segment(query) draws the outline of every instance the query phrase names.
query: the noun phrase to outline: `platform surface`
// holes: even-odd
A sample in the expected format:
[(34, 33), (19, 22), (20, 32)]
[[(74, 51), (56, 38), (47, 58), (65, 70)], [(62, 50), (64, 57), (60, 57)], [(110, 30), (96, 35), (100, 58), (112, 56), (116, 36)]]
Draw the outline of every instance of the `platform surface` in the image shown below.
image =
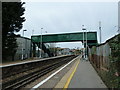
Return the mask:
[[(90, 63), (89, 61), (81, 60), (80, 61), (80, 62), (76, 70), (76, 71), (73, 76), (69, 84), (68, 88), (107, 88), (106, 86), (101, 79), (93, 67)], [(104, 89), (106, 90), (108, 89)]]
[[(66, 63), (68, 64), (63, 65), (55, 70), (54, 70), (43, 77), (39, 79), (35, 80), (36, 81), (26, 86), (26, 88), (33, 88), (30, 90), (34, 90), (36, 88), (42, 89), (47, 88), (52, 88), (54, 90), (55, 88), (55, 90), (59, 88), (62, 90), (66, 89), (67, 87), (68, 89), (69, 90), (69, 88), (75, 89), (76, 88), (80, 88), (78, 89), (82, 90), (82, 88), (86, 88), (94, 90), (101, 88), (104, 88), (101, 90), (108, 90), (106, 86), (97, 73), (93, 67), (90, 63), (89, 61), (83, 61), (81, 57), (82, 56), (79, 56), (73, 59), (73, 60), (69, 62), (70, 64)], [(64, 69), (61, 69), (62, 68)], [(56, 73), (57, 72), (59, 73)], [(54, 74), (55, 73), (57, 74)]]

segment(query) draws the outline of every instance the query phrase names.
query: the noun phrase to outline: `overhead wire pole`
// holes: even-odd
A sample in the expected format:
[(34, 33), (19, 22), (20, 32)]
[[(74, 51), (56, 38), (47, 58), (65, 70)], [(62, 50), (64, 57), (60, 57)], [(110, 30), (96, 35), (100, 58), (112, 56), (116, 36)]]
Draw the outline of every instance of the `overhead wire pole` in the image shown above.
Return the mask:
[(101, 21), (99, 21), (99, 29), (100, 41), (100, 45), (101, 43)]

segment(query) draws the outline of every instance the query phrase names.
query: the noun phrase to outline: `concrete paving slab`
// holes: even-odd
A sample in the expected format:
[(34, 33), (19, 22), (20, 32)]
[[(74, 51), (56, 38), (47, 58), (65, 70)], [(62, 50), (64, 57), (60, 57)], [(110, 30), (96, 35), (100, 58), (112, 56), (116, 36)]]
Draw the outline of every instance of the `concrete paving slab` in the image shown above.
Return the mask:
[[(64, 86), (64, 85), (66, 82), (67, 79), (66, 79), (61, 82), (65, 82), (64, 83), (64, 84), (62, 84), (60, 82), (63, 77), (71, 68), (76, 61), (78, 57), (77, 57), (73, 59), (73, 62), (72, 62), (67, 66), (59, 72), (56, 74), (46, 82), (39, 87), (40, 88), (63, 88)], [(66, 65), (67, 64), (63, 65), (62, 67)], [(59, 84), (59, 85), (56, 84), (60, 83)], [(66, 78), (67, 78), (67, 77), (66, 76)]]
[(73, 77), (72, 80), (71, 80), (69, 85), (68, 88), (108, 88), (106, 86), (98, 75), (97, 73), (92, 66), (89, 61), (87, 61), (81, 60)]
[(56, 88), (64, 88), (69, 78), (73, 71), (75, 67), (79, 61), (80, 60), (79, 57), (78, 57), (75, 62), (72, 66), (71, 68), (63, 77), (58, 83), (55, 87)]

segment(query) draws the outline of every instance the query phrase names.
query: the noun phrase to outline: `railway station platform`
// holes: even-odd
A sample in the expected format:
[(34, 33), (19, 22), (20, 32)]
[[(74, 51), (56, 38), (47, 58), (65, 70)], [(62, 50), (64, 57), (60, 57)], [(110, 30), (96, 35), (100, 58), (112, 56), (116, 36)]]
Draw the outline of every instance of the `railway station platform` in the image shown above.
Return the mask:
[(80, 61), (80, 62), (75, 73), (70, 82), (68, 86), (68, 88), (108, 88), (106, 86), (98, 75), (97, 73), (92, 66), (89, 61)]
[(104, 90), (107, 90), (107, 87), (98, 75), (94, 68), (93, 67), (90, 63), (89, 61), (82, 60), (82, 57), (80, 60), (80, 57), (72, 67), (70, 70), (69, 72), (68, 70), (69, 75), (66, 75), (69, 77), (64, 76), (63, 78), (67, 78), (66, 83), (65, 82), (64, 87), (62, 85), (62, 87), (60, 86), (63, 81), (62, 80), (57, 84), (56, 88), (100, 88), (104, 88)]
[[(48, 74), (48, 75), (46, 75), (46, 77), (44, 77), (44, 79), (41, 80), (37, 80), (36, 83), (34, 83), (34, 85), (32, 84), (27, 87), (31, 86), (32, 89), (31, 90), (35, 90), (35, 88), (53, 88), (53, 90), (58, 88), (61, 88), (61, 89), (68, 88), (69, 89), (69, 88), (92, 88), (92, 90), (95, 89), (96, 90), (98, 88), (99, 89), (99, 88), (103, 88), (103, 90), (108, 90), (107, 87), (101, 79), (89, 61), (84, 61), (84, 60), (82, 60), (81, 56), (79, 56), (73, 60), (74, 61), (63, 69), (63, 65), (61, 70), (59, 70), (59, 72), (57, 70), (55, 72), (53, 71), (53, 74)], [(55, 75), (54, 73), (56, 73)], [(57, 71), (57, 73), (56, 72)], [(54, 74), (54, 75), (53, 74)]]

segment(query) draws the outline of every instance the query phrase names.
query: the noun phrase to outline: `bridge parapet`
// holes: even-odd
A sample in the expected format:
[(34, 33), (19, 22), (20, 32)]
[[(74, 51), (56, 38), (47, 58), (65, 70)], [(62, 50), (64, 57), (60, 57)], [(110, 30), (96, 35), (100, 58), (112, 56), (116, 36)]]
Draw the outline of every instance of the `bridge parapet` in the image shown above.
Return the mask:
[[(83, 43), (83, 32), (78, 32), (76, 33), (70, 33), (56, 34), (52, 34), (42, 35), (42, 42), (44, 43), (59, 42), (69, 42), (78, 41), (82, 41)], [(87, 41), (88, 45), (96, 45), (97, 43), (97, 32), (87, 32)], [(31, 38), (32, 42), (37, 43), (41, 42), (41, 35), (35, 35), (31, 36)], [(86, 33), (84, 33), (84, 38), (86, 41)]]

